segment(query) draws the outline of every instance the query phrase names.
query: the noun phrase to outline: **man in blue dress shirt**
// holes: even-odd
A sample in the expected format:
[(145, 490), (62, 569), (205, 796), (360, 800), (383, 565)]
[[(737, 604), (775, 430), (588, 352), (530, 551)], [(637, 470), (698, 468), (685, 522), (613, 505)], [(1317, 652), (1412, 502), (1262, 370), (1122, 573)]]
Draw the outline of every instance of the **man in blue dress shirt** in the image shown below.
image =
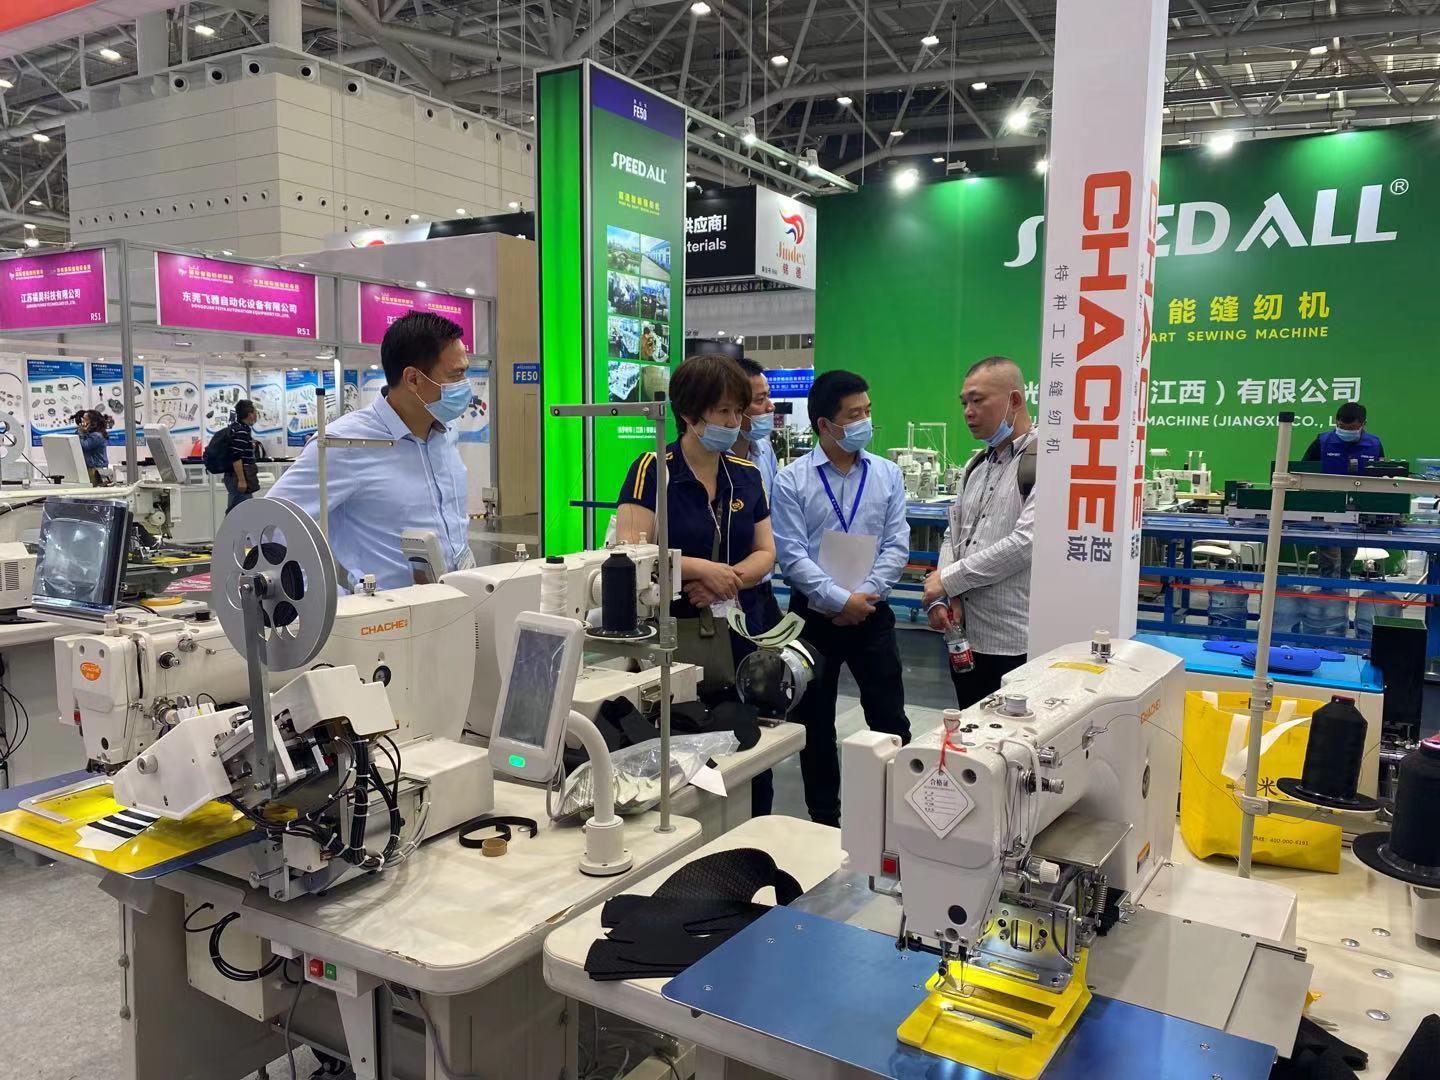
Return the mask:
[[(466, 375), (467, 361), (460, 325), (436, 314), (413, 312), (393, 322), (382, 339), (381, 360), (388, 385), (374, 403), (327, 424), (327, 433), (336, 437), (393, 439), (393, 446), (373, 448), (335, 448), (326, 452), (330, 544), (347, 577), (340, 585), (353, 590), (364, 574), (373, 574), (380, 589), (414, 585), (418, 578), (400, 548), (400, 534), (410, 528), (434, 531), (447, 560), (443, 573), (474, 564), (468, 541), (468, 485), (453, 426), (471, 402), (472, 392)], [(313, 440), (267, 495), (292, 501), (318, 521), (320, 500), (315, 444)]]
[[(770, 439), (774, 424), (775, 407), (770, 398), (769, 387), (764, 368), (753, 360), (742, 356), (736, 361), (748, 377), (751, 388), (751, 402), (742, 419), (742, 431), (732, 450), (733, 454), (751, 461), (759, 469), (768, 500), (773, 492), (778, 463)], [(756, 632), (764, 632), (779, 622), (781, 617), (771, 584), (773, 574), (767, 574), (757, 588), (765, 615), (765, 622)]]
[(808, 810), (814, 821), (838, 826), (840, 815), (840, 773), (835, 720), (840, 665), (847, 664), (859, 688), (867, 726), (874, 730), (910, 738), (893, 613), (886, 599), (909, 559), (909, 531), (902, 475), (895, 463), (864, 451), (872, 433), (868, 384), (858, 374), (829, 370), (815, 379), (808, 397), (808, 413), (818, 446), (809, 454), (778, 471), (772, 498), (772, 520), (780, 569), (791, 590), (790, 609), (806, 618), (805, 638), (820, 656), (819, 672), (791, 717), (806, 726), (806, 744), (800, 755)]

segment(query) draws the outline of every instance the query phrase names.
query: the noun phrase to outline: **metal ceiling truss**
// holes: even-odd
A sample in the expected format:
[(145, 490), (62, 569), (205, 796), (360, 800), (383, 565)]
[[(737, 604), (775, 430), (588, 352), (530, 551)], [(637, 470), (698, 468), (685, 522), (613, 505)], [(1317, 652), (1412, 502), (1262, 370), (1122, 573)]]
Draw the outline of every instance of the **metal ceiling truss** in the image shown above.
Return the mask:
[[(1033, 153), (1039, 139), (1006, 131), (1005, 112), (1025, 93), (1047, 102), (1054, 47), (1055, 0), (707, 0), (710, 12), (698, 15), (687, 0), (305, 0), (301, 15), (305, 50), (521, 127), (531, 122), (534, 71), (589, 56), (721, 120), (731, 133), (709, 131), (692, 145), (692, 171), (740, 183), (750, 173), (800, 189), (825, 187), (889, 159), (989, 150), (995, 154)], [(1335, 0), (1325, 5), (1287, 0), (1170, 0), (1167, 132), (1176, 136), (1222, 129), (1268, 136), (1342, 125), (1364, 125), (1440, 117), (1440, 0)], [(130, 26), (121, 26), (0, 60), (0, 76), (14, 85), (0, 91), (0, 241), (17, 241), (28, 209), (42, 239), (61, 239), (68, 214), (62, 157), (64, 119), (85, 108), (89, 86), (135, 74), (137, 45)], [(220, 0), (179, 6), (168, 16), (172, 62), (190, 62), (269, 40), (269, 0)], [(735, 132), (751, 116), (769, 149), (743, 145)], [(822, 184), (802, 167), (806, 150), (816, 150), (829, 178)], [(206, 39), (192, 29), (202, 21), (216, 32)], [(113, 63), (98, 55), (103, 47), (121, 54)]]

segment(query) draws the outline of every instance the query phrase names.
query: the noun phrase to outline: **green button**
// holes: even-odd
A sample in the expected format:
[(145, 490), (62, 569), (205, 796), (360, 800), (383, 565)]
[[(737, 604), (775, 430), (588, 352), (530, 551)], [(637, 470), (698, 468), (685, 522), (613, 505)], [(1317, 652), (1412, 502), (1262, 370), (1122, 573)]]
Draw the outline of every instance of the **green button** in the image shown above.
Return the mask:
[(325, 966), (325, 977), (327, 980), (334, 981), (337, 977), (337, 973), (335, 965), (331, 963), (327, 963)]
[(526, 760), (523, 756), (516, 754), (511, 754), (508, 759), (508, 762), (511, 767), (524, 769), (526, 765)]

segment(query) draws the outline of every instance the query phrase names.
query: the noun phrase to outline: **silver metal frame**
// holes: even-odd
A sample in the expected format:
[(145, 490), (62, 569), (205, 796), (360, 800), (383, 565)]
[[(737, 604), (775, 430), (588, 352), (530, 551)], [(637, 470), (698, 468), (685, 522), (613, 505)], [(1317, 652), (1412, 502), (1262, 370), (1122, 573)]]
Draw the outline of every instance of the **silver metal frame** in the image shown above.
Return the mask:
[(1258, 773), (1264, 717), (1273, 701), (1273, 684), (1268, 675), (1268, 663), (1274, 620), (1285, 498), (1289, 491), (1352, 491), (1440, 496), (1440, 482), (1403, 478), (1356, 476), (1346, 474), (1294, 473), (1289, 471), (1294, 414), (1286, 412), (1278, 416), (1274, 472), (1272, 476), (1272, 497), (1267, 530), (1254, 677), (1252, 681), (1244, 795), (1240, 800), (1242, 815), (1238, 860), (1239, 876), (1250, 877), (1252, 870), (1255, 817), (1267, 815), (1283, 804), (1285, 815), (1340, 825), (1353, 832), (1386, 827), (1367, 823), (1367, 814), (1329, 811), (1317, 806), (1296, 814), (1293, 802), (1280, 803), (1258, 796)]

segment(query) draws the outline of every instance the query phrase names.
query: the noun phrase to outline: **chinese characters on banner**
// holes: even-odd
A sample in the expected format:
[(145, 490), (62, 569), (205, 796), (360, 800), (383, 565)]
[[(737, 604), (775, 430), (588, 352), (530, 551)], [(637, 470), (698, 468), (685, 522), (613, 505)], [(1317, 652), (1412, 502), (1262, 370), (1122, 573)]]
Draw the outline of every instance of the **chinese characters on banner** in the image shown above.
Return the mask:
[(1040, 365), (1037, 383), (1039, 434), (1038, 486), (1058, 495), (1036, 500), (1028, 652), (1033, 656), (1106, 628), (1115, 637), (1129, 637), (1135, 630), (1159, 194), (1159, 156), (1167, 9), (1155, 0), (1072, 0), (1059, 8), (1045, 220), (1060, 224), (1046, 230)]
[(318, 302), (315, 276), (307, 273), (164, 252), (156, 252), (158, 321), (161, 326), (315, 340), (318, 335)]
[(104, 249), (91, 249), (11, 259), (0, 262), (0, 330), (103, 324), (107, 321)]
[(475, 349), (475, 320), (473, 299), (436, 292), (385, 285), (362, 283), (359, 287), (359, 312), (360, 340), (362, 344), (380, 344), (388, 327), (399, 318), (413, 311), (430, 312), (441, 315), (460, 325), (463, 331), (461, 341), (468, 353)]

